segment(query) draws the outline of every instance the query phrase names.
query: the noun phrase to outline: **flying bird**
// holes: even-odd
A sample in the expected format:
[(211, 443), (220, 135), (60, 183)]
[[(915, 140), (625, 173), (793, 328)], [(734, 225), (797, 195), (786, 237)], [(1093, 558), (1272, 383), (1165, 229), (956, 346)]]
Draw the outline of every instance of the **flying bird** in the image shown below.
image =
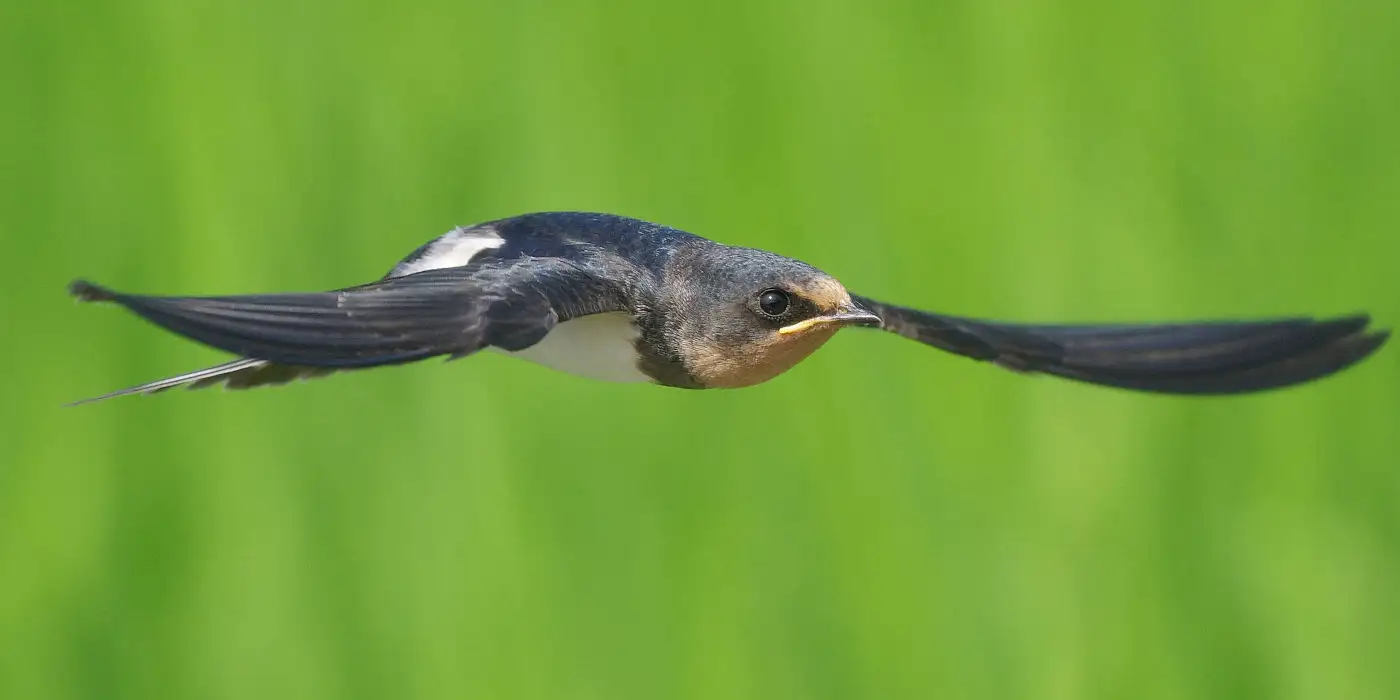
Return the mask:
[(239, 389), (440, 357), (456, 360), (487, 349), (592, 379), (697, 389), (750, 387), (790, 370), (846, 327), (880, 329), (952, 353), (1019, 372), (1045, 374), (1101, 386), (1163, 394), (1216, 395), (1263, 391), (1318, 380), (1359, 362), (1385, 344), (1389, 330), (1368, 330), (1369, 315), (1129, 324), (1035, 325), (948, 315), (903, 306), (852, 293), (832, 275), (802, 261), (758, 249), (725, 245), (682, 230), (623, 216), (582, 212), (537, 212), (457, 228), (421, 245), (376, 281), (329, 291), (211, 296), (159, 296), (119, 292), (79, 279), (69, 291), (81, 301), (114, 303), (164, 329), (238, 357), (229, 362), (75, 402), (80, 403), (183, 386)]

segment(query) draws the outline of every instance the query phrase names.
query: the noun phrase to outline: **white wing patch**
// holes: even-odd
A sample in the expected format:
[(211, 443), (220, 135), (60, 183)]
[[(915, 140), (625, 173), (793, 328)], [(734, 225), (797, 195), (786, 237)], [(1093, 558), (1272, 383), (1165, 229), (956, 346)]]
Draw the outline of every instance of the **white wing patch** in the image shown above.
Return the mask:
[[(583, 316), (559, 324), (538, 343), (519, 352), (508, 352), (492, 346), (491, 351), (526, 360), (559, 371), (591, 379), (615, 382), (654, 382), (637, 365), (639, 357), (634, 344), (639, 332), (630, 314), (617, 312)], [(484, 251), (502, 246), (506, 242), (492, 226), (484, 225), (473, 227), (458, 227), (425, 244), (394, 267), (388, 276), (399, 277), (424, 271), (465, 265)]]
[(388, 276), (397, 277), (429, 270), (466, 265), (477, 255), (486, 250), (499, 247), (506, 242), (491, 226), (458, 227), (429, 242), (394, 267)]
[(591, 379), (614, 382), (650, 382), (654, 381), (639, 369), (637, 363), (639, 357), (634, 344), (639, 332), (629, 313), (613, 312), (585, 316), (569, 320), (556, 326), (538, 343), (517, 353), (491, 348), (497, 352), (529, 361), (559, 371)]

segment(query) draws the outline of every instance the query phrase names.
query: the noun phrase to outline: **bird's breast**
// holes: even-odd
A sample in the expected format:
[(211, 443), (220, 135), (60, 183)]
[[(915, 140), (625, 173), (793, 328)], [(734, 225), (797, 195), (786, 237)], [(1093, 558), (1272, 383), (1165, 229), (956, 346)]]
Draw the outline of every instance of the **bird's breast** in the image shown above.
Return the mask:
[(553, 328), (541, 341), (530, 347), (516, 352), (496, 351), (560, 371), (591, 379), (615, 382), (650, 382), (654, 380), (638, 368), (639, 357), (635, 343), (640, 333), (631, 314), (615, 312), (584, 316), (566, 321)]

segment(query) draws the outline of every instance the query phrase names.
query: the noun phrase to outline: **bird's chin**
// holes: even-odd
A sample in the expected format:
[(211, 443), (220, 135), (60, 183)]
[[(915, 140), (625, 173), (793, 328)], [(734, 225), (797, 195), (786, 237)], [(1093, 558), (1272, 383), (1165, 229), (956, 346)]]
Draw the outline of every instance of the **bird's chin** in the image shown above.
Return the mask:
[(809, 356), (824, 344), (841, 328), (841, 324), (814, 324), (802, 330), (784, 335), (774, 334), (763, 342), (749, 344), (741, 348), (731, 348), (700, 355), (691, 371), (706, 388), (743, 388), (763, 383), (787, 371)]

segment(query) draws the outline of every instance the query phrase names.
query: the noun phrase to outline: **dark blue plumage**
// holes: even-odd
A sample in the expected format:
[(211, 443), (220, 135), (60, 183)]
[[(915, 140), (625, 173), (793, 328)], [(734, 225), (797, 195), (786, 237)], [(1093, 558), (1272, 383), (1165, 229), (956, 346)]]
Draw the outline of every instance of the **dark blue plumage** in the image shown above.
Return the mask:
[(1140, 391), (1183, 394), (1226, 394), (1259, 391), (1315, 380), (1354, 364), (1383, 346), (1389, 332), (1369, 330), (1365, 314), (1331, 319), (1298, 318), (1126, 325), (1031, 325), (944, 315), (850, 294), (834, 277), (808, 264), (766, 251), (723, 245), (681, 230), (628, 217), (586, 212), (541, 212), (459, 227), (418, 247), (377, 281), (329, 291), (221, 296), (153, 296), (112, 291), (85, 281), (74, 282), (70, 291), (82, 300), (113, 302), (170, 331), (240, 356), (229, 363), (97, 397), (217, 384), (240, 388), (437, 357), (461, 358), (489, 348), (589, 377), (689, 388), (743, 387), (767, 381), (801, 361), (844, 326), (874, 326), (940, 349), (1015, 370)]

